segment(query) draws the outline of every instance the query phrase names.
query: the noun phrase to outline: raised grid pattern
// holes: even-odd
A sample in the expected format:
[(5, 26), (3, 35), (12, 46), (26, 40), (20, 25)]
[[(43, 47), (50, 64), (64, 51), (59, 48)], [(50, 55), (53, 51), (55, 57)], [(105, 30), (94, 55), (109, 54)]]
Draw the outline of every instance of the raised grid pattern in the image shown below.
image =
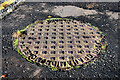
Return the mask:
[(91, 60), (95, 57), (96, 57), (100, 50), (100, 44), (97, 43), (101, 41), (101, 39), (102, 39), (100, 34), (96, 29), (78, 21), (74, 20), (44, 20), (28, 28), (23, 34), (26, 34), (24, 35), (19, 37), (19, 47), (22, 53), (31, 60), (42, 65), (58, 67), (59, 68), (69, 68), (70, 66), (74, 66), (83, 64)]

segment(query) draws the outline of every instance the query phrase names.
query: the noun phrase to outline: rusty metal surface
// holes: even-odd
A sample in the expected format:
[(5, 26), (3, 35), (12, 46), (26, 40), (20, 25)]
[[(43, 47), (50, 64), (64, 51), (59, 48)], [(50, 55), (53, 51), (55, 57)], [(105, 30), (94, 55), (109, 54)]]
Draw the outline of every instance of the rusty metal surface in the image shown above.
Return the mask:
[(89, 61), (90, 61), (99, 54), (100, 50), (101, 47), (97, 47), (101, 45), (97, 44), (98, 43), (100, 43), (102, 38), (101, 39), (101, 34), (94, 28), (84, 23), (74, 20), (66, 20), (63, 19), (59, 20), (45, 20), (35, 24), (34, 25), (29, 27), (26, 31), (23, 32), (24, 36), (20, 36), (19, 39), (19, 46), (18, 46), (21, 51), (21, 53), (29, 59), (33, 61), (42, 65), (51, 66), (57, 67), (61, 69), (65, 68), (69, 68), (72, 66), (82, 65), (83, 64)]

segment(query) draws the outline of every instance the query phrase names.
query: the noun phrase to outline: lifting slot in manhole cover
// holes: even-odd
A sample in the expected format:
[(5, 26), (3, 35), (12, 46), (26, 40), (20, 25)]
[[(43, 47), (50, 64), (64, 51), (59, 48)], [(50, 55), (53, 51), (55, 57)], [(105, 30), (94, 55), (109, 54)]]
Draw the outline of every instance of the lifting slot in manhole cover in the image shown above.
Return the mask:
[(102, 32), (97, 29), (99, 28), (83, 23), (80, 22), (80, 21), (68, 19), (60, 18), (52, 18), (44, 20), (38, 21), (37, 21), (34, 23), (29, 25), (23, 30), (19, 30), (12, 36), (16, 38), (14, 41), (14, 45), (17, 49), (18, 52), (25, 58), (29, 61), (35, 63), (49, 67), (53, 69), (58, 69), (67, 70), (73, 68), (73, 67), (82, 65), (92, 60), (96, 57), (97, 57), (99, 53), (105, 49), (106, 45), (104, 38), (104, 36)]

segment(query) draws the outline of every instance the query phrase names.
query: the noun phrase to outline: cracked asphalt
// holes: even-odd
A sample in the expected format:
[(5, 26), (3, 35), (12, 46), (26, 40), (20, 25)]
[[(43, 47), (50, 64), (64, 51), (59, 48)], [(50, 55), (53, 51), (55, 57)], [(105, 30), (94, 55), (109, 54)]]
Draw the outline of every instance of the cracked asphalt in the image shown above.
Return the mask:
[[(16, 78), (35, 78), (33, 79), (42, 78), (78, 78), (76, 79), (85, 78), (119, 78), (120, 72), (119, 74), (120, 70), (119, 54), (118, 49), (119, 49), (118, 44), (118, 15), (119, 11), (118, 7), (118, 3), (94, 3), (74, 2), (68, 3), (70, 2), (64, 3), (57, 3), (31, 3), (25, 2), (25, 3), (21, 5), (12, 13), (5, 17), (2, 21), (2, 58), (3, 74), (8, 74), (7, 78), (12, 79), (12, 80)], [(95, 26), (99, 28), (105, 35), (105, 38), (108, 44), (107, 48), (105, 53), (98, 56), (97, 60), (93, 62), (93, 63), (86, 66), (81, 67), (77, 69), (73, 69), (69, 71), (53, 71), (50, 69), (43, 67), (38, 66), (27, 61), (19, 54), (18, 53), (13, 47), (12, 42), (12, 34), (18, 30), (23, 29), (28, 25), (32, 23), (37, 20), (42, 20), (46, 19), (49, 15), (53, 17), (54, 18), (59, 18), (61, 17), (70, 18), (86, 23), (90, 23)], [(69, 12), (72, 11), (71, 13)]]

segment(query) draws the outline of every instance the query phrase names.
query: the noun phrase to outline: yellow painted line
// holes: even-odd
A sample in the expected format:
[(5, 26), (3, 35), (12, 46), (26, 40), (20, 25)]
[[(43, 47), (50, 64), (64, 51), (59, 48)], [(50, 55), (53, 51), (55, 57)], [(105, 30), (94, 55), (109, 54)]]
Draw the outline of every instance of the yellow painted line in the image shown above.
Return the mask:
[(4, 9), (4, 7), (0, 6), (0, 10)]
[(9, 5), (16, 1), (17, 0), (8, 0), (4, 2), (5, 3), (0, 4), (0, 10), (4, 9), (5, 4), (6, 5)]

